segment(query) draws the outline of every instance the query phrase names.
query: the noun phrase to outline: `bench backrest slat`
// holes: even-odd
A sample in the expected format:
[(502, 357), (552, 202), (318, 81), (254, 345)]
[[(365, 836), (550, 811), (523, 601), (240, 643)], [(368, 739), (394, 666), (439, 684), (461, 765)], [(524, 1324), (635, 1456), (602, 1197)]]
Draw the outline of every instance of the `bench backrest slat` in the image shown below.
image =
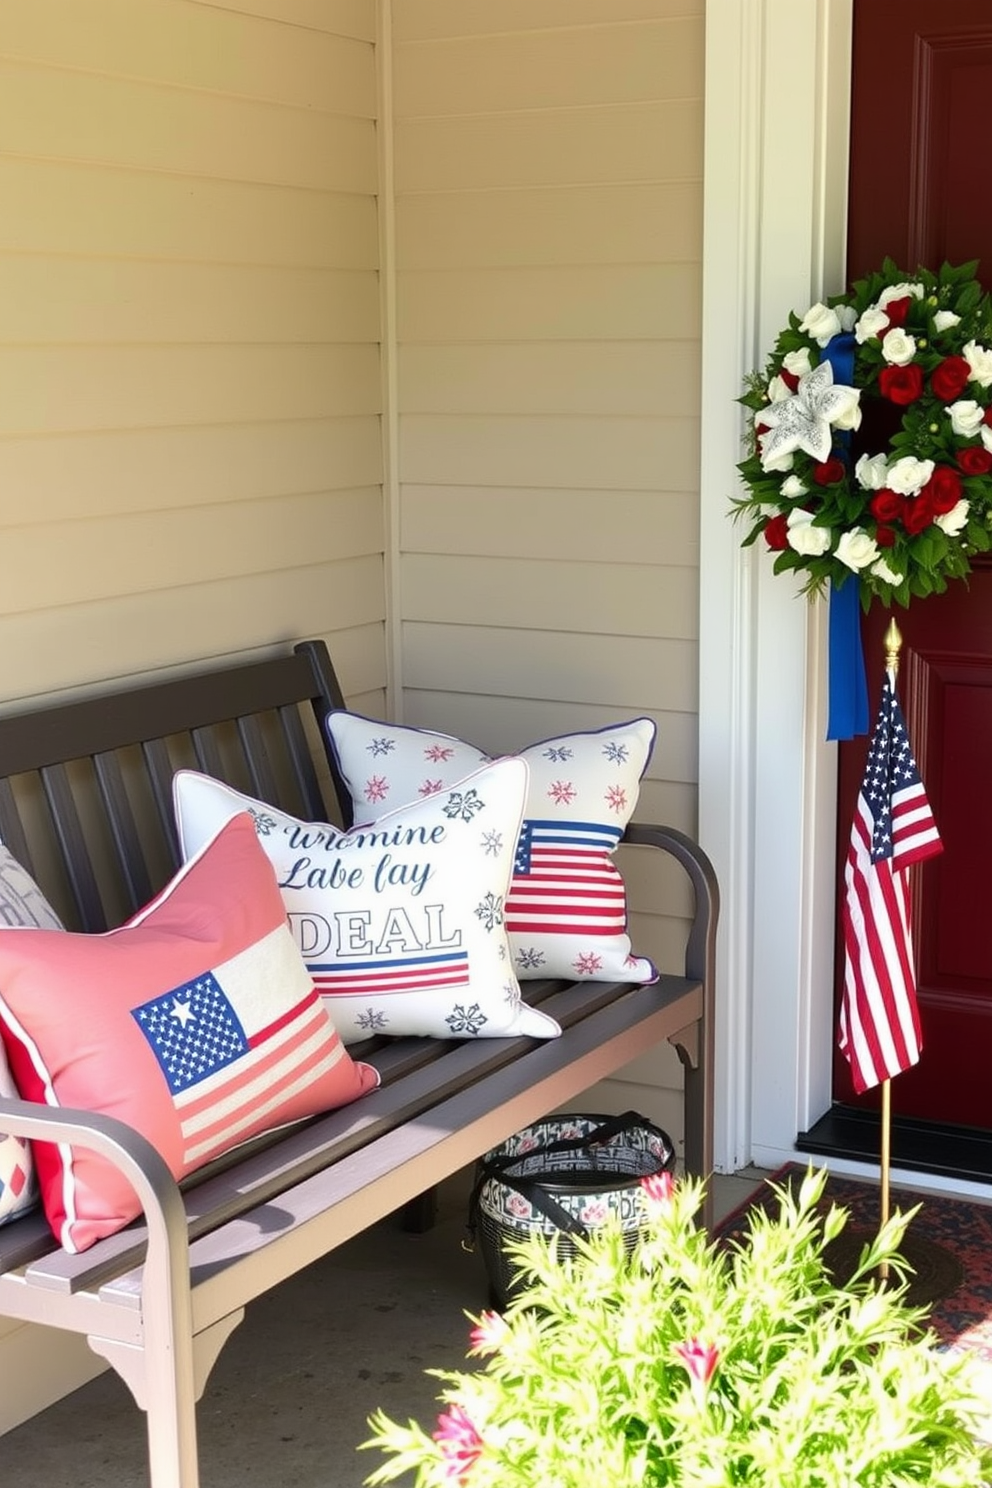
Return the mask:
[[(226, 664), (154, 685), (59, 704), (33, 713), (0, 719), (0, 832), (12, 852), (34, 876), (71, 928), (98, 933), (118, 924), (145, 905), (165, 884), (181, 863), (172, 803), (172, 777), (179, 766), (193, 766), (290, 813), (314, 820), (342, 821), (345, 808), (331, 796), (339, 784), (328, 760), (329, 789), (321, 789), (312, 751), (321, 747), (320, 723), (330, 708), (343, 705), (341, 692), (325, 644), (308, 641), (286, 656), (240, 665)], [(68, 882), (52, 883), (55, 871), (66, 873)], [(57, 846), (62, 866), (52, 864), (52, 846)]]
[[(321, 813), (325, 808), (325, 798), (319, 783), (313, 760), (313, 754), (302, 723), (299, 708), (280, 708), (278, 712), (279, 725), (283, 731), (301, 802), (301, 814), (308, 820), (321, 820)], [(341, 811), (341, 798), (351, 799), (342, 784), (332, 776), (332, 780), (337, 798), (338, 815)]]
[(266, 747), (260, 719), (255, 715), (237, 719), (237, 731), (249, 774), (251, 793), (263, 801), (272, 801), (280, 794)]
[(129, 905), (140, 906), (152, 897), (153, 889), (152, 878), (142, 844), (133, 809), (125, 787), (119, 757), (113, 753), (104, 753), (94, 757), (93, 763), (113, 841), (117, 867), (128, 893)]
[[(347, 706), (326, 647), (319, 642), (304, 641), (297, 648), (298, 652), (306, 656), (318, 681), (324, 705), (319, 708), (318, 719), (323, 735), (323, 724), (327, 713), (332, 709), (341, 709)], [(326, 756), (334, 792), (338, 802), (342, 826), (347, 830), (354, 825), (354, 815), (350, 790), (339, 771), (332, 749), (326, 747)]]
[(87, 931), (102, 932), (108, 928), (108, 918), (94, 868), (92, 855), (81, 822), (74, 793), (70, 784), (66, 767), (62, 765), (48, 765), (40, 771), (45, 796), (49, 809), (52, 828), (61, 850), (76, 908), (82, 925)]
[(165, 740), (160, 738), (143, 741), (141, 750), (150, 792), (156, 808), (163, 842), (168, 852), (168, 860), (173, 870), (177, 869), (181, 861), (181, 855), (174, 815), (172, 786), (174, 766)]
[(8, 779), (0, 778), (0, 839), (28, 872), (34, 874), (34, 862), (11, 783)]
[(221, 753), (212, 726), (195, 728), (190, 731), (197, 767), (204, 773), (217, 778), (222, 778), (224, 773)]

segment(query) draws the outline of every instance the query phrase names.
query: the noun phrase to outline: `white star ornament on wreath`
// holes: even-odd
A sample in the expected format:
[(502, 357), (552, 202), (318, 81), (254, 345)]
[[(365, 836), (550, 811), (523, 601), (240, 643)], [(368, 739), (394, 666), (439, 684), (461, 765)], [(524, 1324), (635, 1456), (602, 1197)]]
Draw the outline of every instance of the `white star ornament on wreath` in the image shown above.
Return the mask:
[(860, 390), (833, 381), (833, 368), (827, 360), (800, 379), (797, 393), (761, 412), (758, 421), (768, 427), (761, 440), (761, 462), (764, 469), (782, 457), (800, 449), (819, 462), (827, 461), (832, 445), (832, 426), (855, 427), (860, 420)]

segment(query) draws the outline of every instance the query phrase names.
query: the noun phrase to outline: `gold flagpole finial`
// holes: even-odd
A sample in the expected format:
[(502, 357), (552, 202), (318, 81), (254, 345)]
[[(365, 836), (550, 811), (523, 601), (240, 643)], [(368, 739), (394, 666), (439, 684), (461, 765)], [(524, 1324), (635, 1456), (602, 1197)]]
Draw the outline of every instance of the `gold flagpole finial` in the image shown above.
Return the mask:
[(903, 638), (894, 618), (889, 623), (884, 637), (886, 669), (895, 673), (898, 669), (900, 652)]

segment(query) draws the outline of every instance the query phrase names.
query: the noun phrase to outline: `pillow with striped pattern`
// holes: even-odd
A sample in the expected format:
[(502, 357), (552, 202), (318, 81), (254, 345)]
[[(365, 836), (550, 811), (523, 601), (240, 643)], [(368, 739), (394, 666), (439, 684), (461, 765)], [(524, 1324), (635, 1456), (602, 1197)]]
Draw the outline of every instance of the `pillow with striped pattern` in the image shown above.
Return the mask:
[[(650, 982), (658, 977), (651, 960), (635, 955), (627, 932), (627, 891), (613, 856), (637, 803), (640, 784), (654, 745), (657, 728), (651, 719), (642, 717), (596, 730), (560, 735), (527, 747), (516, 755), (528, 764), (529, 782), (506, 910), (506, 920), (514, 968), (520, 980), (548, 977)], [(432, 795), (490, 758), (475, 747), (449, 735), (376, 721), (345, 710), (333, 710), (326, 719), (326, 729), (338, 767), (351, 796), (356, 821), (374, 821), (383, 812)]]

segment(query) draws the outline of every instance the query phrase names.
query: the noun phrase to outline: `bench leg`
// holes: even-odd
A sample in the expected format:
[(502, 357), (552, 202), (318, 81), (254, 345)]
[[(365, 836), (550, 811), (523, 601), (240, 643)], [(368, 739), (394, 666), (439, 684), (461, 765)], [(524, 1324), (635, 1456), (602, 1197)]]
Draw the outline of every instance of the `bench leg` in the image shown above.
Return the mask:
[(146, 1413), (150, 1488), (199, 1488), (198, 1458), (196, 1436), (194, 1373), (191, 1358), (189, 1369), (172, 1368), (177, 1362), (174, 1358), (162, 1363), (137, 1346), (95, 1336), (88, 1336), (89, 1346), (108, 1361), (128, 1386), (137, 1403)]
[(198, 1459), (196, 1437), (195, 1406), (191, 1391), (188, 1397), (167, 1399), (153, 1392), (153, 1398), (147, 1412), (147, 1429), (151, 1488), (199, 1488)]
[(436, 1221), (438, 1205), (436, 1188), (432, 1187), (406, 1203), (400, 1211), (402, 1228), (408, 1233), (425, 1233), (433, 1228)]
[(712, 1189), (713, 1145), (713, 1094), (712, 1089), (713, 1051), (705, 1029), (696, 1024), (671, 1035), (669, 1040), (675, 1047), (683, 1067), (684, 1087), (685, 1164), (687, 1173), (702, 1180), (706, 1185), (702, 1218), (705, 1229), (712, 1232), (714, 1211)]

